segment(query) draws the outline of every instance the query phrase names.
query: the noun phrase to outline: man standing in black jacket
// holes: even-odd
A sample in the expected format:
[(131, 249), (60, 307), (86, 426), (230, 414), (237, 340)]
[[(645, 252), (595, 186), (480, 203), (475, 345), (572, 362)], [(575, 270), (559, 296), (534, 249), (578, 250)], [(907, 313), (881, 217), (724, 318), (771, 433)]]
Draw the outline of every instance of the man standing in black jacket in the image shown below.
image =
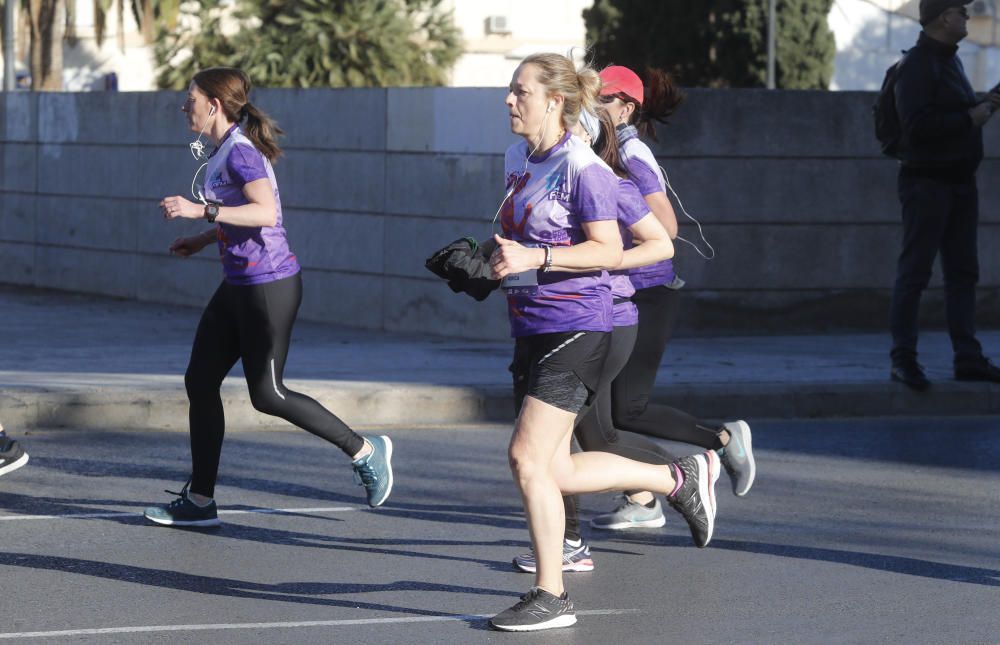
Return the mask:
[(944, 278), (947, 324), (954, 352), (955, 379), (1000, 382), (1000, 369), (986, 359), (975, 336), (975, 289), (979, 275), (977, 251), (978, 195), (975, 173), (983, 155), (982, 127), (1000, 105), (1000, 93), (992, 92), (981, 102), (974, 92), (957, 55), (958, 44), (967, 34), (967, 5), (973, 0), (920, 0), (920, 21), (923, 28), (915, 47), (908, 51), (897, 69), (895, 101), (902, 132), (899, 153), (901, 164), (897, 188), (902, 206), (903, 238), (890, 310), (890, 324), (893, 338), (891, 378), (919, 391), (931, 385), (917, 361), (918, 312), (921, 293), (928, 284), (935, 256), (940, 251)]

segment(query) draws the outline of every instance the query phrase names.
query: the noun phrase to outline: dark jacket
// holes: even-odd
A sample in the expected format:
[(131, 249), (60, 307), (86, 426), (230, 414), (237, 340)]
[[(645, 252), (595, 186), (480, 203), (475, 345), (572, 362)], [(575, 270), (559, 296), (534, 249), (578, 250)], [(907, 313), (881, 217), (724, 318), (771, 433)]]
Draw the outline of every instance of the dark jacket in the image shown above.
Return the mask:
[(921, 32), (916, 46), (907, 52), (899, 68), (895, 88), (895, 101), (902, 132), (900, 151), (900, 158), (905, 169), (919, 174), (947, 179), (967, 179), (973, 176), (983, 156), (982, 129), (974, 125), (967, 111), (979, 102), (957, 55), (958, 46), (939, 42)]
[(457, 240), (437, 251), (425, 261), (425, 268), (447, 281), (449, 287), (456, 293), (465, 292), (480, 302), (485, 299), (502, 284), (500, 280), (493, 279), (490, 264), (490, 258), (497, 245), (492, 238), (480, 243), (475, 238), (468, 237)]

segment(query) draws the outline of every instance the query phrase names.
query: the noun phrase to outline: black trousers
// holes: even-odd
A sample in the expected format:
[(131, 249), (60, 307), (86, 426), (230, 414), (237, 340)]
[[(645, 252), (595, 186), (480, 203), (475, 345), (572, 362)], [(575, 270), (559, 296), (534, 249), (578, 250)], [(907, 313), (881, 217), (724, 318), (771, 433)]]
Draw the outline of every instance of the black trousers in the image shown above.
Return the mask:
[(282, 378), (292, 329), (302, 297), (301, 273), (291, 277), (261, 285), (238, 286), (223, 282), (212, 297), (199, 322), (185, 379), (188, 398), (192, 465), (191, 492), (213, 497), (225, 428), (224, 413), (220, 390), (223, 380), (238, 360), (242, 361), (252, 403), (258, 411), (282, 418), (338, 446), (350, 457), (362, 448), (364, 440), (314, 399), (285, 388)]
[(681, 296), (681, 291), (663, 286), (655, 286), (636, 291), (632, 298), (638, 309), (639, 321), (635, 346), (627, 362), (613, 382), (611, 394), (613, 423), (617, 429), (648, 436), (692, 444), (707, 449), (718, 449), (722, 447), (719, 437), (720, 430), (681, 410), (664, 405), (650, 403), (649, 398), (655, 383), (658, 369), (677, 320)]
[(929, 281), (935, 256), (940, 252), (944, 284), (946, 317), (956, 363), (978, 359), (983, 351), (975, 336), (975, 289), (979, 276), (977, 248), (978, 194), (975, 178), (959, 184), (926, 177), (914, 176), (902, 168), (898, 178), (898, 192), (902, 207), (903, 241), (898, 261), (890, 311), (890, 325), (893, 341), (891, 356), (894, 363), (915, 359), (917, 354), (919, 304), (922, 293)]
[[(611, 384), (633, 352), (637, 333), (637, 326), (613, 328), (610, 347), (596, 393), (590, 406), (581, 411), (574, 428), (574, 435), (582, 450), (607, 452), (641, 462), (662, 465), (671, 463), (678, 458), (668, 451), (641, 435), (628, 432), (620, 432), (615, 427), (611, 414), (612, 404)], [(563, 497), (565, 510), (565, 539), (576, 541), (581, 538), (579, 518), (579, 500), (577, 494)]]

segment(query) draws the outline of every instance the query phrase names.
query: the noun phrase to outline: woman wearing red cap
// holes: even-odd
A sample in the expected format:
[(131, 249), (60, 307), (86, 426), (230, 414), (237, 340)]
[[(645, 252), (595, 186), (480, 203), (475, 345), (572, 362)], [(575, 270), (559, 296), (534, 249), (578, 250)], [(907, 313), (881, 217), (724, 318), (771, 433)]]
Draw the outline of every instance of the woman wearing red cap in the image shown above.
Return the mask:
[[(675, 274), (671, 259), (657, 264), (632, 270), (629, 277), (636, 291), (632, 299), (639, 311), (639, 324), (635, 347), (627, 363), (612, 385), (612, 414), (616, 429), (692, 444), (720, 452), (722, 462), (731, 478), (734, 493), (739, 496), (746, 495), (753, 483), (755, 472), (750, 429), (744, 421), (734, 421), (717, 428), (679, 410), (663, 405), (649, 403), (649, 396), (655, 382), (657, 370), (676, 321), (680, 288), (684, 282)], [(615, 124), (620, 154), (630, 178), (639, 188), (650, 208), (674, 239), (678, 234), (677, 218), (666, 194), (667, 182), (650, 148), (639, 139), (640, 135), (656, 139), (654, 121), (664, 123), (684, 98), (665, 72), (647, 68), (645, 85), (635, 72), (624, 66), (610, 66), (600, 72), (602, 83), (601, 100)], [(611, 530), (662, 526), (665, 521), (660, 505), (649, 492), (637, 492), (625, 497), (623, 504), (611, 513), (595, 517), (591, 522), (592, 527)]]

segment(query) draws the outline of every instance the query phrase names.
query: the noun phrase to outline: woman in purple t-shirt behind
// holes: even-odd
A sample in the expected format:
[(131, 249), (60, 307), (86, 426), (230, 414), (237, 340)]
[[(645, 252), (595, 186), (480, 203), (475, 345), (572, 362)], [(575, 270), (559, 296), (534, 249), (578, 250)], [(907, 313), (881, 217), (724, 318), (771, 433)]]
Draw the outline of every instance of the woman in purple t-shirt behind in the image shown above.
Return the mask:
[(577, 617), (564, 589), (562, 575), (564, 515), (562, 494), (646, 488), (675, 498), (700, 545), (708, 544), (714, 526), (715, 502), (712, 490), (720, 466), (714, 452), (691, 456), (667, 465), (644, 464), (612, 454), (597, 452), (569, 453), (573, 426), (578, 412), (593, 398), (607, 353), (613, 323), (611, 286), (606, 268), (618, 266), (624, 253), (618, 227), (618, 179), (584, 142), (569, 134), (583, 110), (595, 107), (601, 83), (597, 73), (587, 67), (578, 72), (569, 58), (551, 53), (526, 57), (513, 75), (506, 100), (512, 132), (524, 138), (509, 148), (504, 158), (507, 193), (500, 210), (504, 236), (490, 261), (496, 277), (503, 280), (515, 349), (511, 368), (518, 414), (508, 453), (512, 474), (522, 496), (537, 566), (535, 585), (517, 604), (490, 619), (492, 628), (508, 631), (532, 631), (572, 625)]
[[(649, 401), (659, 366), (676, 323), (683, 281), (676, 275), (672, 261), (667, 261), (630, 271), (630, 279), (635, 289), (632, 299), (638, 309), (638, 331), (632, 354), (612, 385), (612, 412), (614, 427), (627, 432), (691, 444), (720, 453), (722, 464), (730, 476), (733, 491), (738, 497), (746, 496), (753, 484), (756, 469), (750, 427), (745, 421), (737, 420), (718, 425), (701, 420), (684, 411)], [(684, 98), (665, 72), (647, 68), (645, 84), (633, 70), (620, 66), (610, 66), (599, 72), (603, 83), (600, 100), (615, 123), (620, 157), (630, 178), (638, 187), (650, 208), (673, 237), (677, 237), (677, 219), (666, 192), (669, 186), (650, 148), (640, 140), (640, 134), (655, 139), (655, 121), (664, 123)], [(611, 530), (663, 526), (665, 520), (660, 505), (648, 491), (631, 491), (614, 511), (592, 518), (591, 525), (596, 528)]]
[(182, 109), (193, 132), (206, 135), (215, 146), (205, 165), (205, 185), (198, 204), (177, 195), (164, 198), (160, 204), (164, 218), (204, 219), (215, 226), (196, 236), (178, 238), (168, 247), (172, 254), (187, 258), (216, 241), (225, 277), (208, 304), (198, 326), (184, 380), (190, 404), (189, 416), (192, 463), (191, 478), (171, 504), (146, 508), (145, 517), (157, 524), (176, 526), (214, 526), (219, 524), (214, 493), (224, 433), (224, 414), (220, 391), (222, 381), (237, 361), (241, 359), (253, 406), (261, 412), (280, 417), (338, 446), (351, 460), (372, 508), (384, 503), (392, 489), (392, 444), (388, 436), (361, 437), (314, 399), (285, 388), (282, 378), (292, 330), (302, 296), (301, 270), (287, 243), (278, 189), (271, 163), (282, 154), (276, 139), (282, 133), (275, 122), (249, 102), (250, 80), (243, 71), (231, 68), (211, 68), (195, 74)]

